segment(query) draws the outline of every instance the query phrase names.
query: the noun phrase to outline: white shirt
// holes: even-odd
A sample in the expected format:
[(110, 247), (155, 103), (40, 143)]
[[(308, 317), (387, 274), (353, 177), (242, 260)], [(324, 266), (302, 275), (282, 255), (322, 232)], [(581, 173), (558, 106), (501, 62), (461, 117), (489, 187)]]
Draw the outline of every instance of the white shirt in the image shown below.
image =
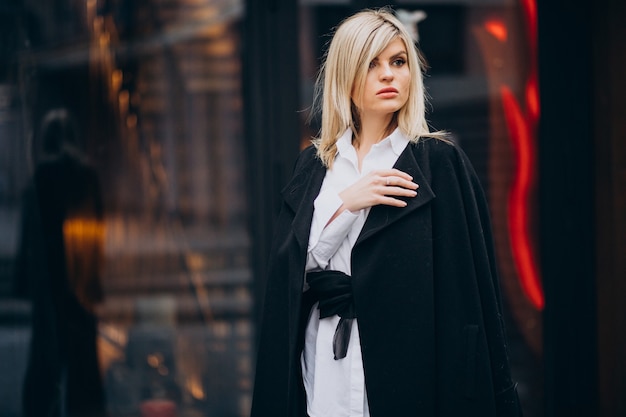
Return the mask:
[[(363, 160), (360, 173), (356, 151), (352, 144), (352, 132), (349, 128), (337, 141), (337, 155), (332, 168), (327, 171), (319, 194), (314, 203), (314, 211), (309, 240), (306, 271), (332, 269), (351, 275), (351, 252), (369, 213), (369, 208), (354, 213), (346, 210), (326, 226), (330, 219), (342, 203), (339, 193), (373, 170), (391, 169), (410, 140), (398, 129), (385, 139), (373, 146)], [(369, 417), (369, 412), (357, 322), (358, 318), (354, 320), (347, 355), (344, 359), (334, 360), (332, 343), (339, 316), (320, 319), (316, 303), (312, 310), (305, 333), (305, 345), (301, 359), (302, 372), (307, 398), (307, 410), (310, 417)]]

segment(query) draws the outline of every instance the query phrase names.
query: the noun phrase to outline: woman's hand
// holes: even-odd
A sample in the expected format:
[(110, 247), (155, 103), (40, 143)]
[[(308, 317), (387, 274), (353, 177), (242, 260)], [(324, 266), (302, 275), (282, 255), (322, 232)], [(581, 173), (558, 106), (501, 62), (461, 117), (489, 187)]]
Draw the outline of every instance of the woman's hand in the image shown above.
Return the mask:
[(339, 193), (339, 197), (342, 199), (343, 203), (328, 222), (327, 225), (331, 223), (335, 218), (345, 210), (349, 210), (353, 212), (369, 207), (382, 204), (397, 207), (405, 207), (408, 203), (393, 197), (415, 197), (417, 194), (416, 190), (420, 186), (413, 182), (410, 175), (402, 171), (395, 169), (373, 171)]
[(340, 198), (342, 199), (344, 208), (354, 212), (369, 207), (381, 204), (397, 207), (405, 207), (408, 203), (393, 197), (413, 197), (417, 195), (416, 189), (420, 186), (413, 182), (411, 176), (405, 172), (395, 169), (373, 171), (339, 193)]

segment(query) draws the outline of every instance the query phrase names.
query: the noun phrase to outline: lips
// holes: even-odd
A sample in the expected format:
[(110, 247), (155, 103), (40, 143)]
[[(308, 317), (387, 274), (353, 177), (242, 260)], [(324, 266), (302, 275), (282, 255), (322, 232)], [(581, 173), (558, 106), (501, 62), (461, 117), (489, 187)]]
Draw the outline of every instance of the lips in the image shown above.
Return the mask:
[(377, 95), (393, 93), (398, 94), (398, 90), (392, 87), (386, 87), (380, 90), (376, 93)]

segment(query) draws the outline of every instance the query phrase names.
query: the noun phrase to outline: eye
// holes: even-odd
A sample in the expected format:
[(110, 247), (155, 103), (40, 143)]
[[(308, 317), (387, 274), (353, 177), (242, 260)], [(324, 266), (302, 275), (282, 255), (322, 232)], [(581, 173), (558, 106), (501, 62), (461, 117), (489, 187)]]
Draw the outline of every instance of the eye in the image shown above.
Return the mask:
[(371, 61), (369, 64), (368, 69), (373, 69), (376, 65), (376, 61)]
[(392, 60), (392, 65), (399, 67), (400, 67), (406, 64), (406, 60), (402, 58), (398, 58), (393, 61)]

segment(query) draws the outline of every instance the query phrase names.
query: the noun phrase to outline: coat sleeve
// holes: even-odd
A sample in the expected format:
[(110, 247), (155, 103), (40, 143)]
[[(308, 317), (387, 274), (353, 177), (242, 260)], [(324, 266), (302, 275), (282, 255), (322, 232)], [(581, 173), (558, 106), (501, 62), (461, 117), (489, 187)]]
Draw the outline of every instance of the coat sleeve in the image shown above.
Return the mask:
[(511, 380), (506, 336), (502, 312), (502, 306), (498, 275), (495, 259), (494, 248), (488, 205), (482, 188), (475, 172), (467, 157), (459, 148), (455, 147), (456, 155), (457, 178), (461, 190), (472, 248), (476, 277), (482, 310), (486, 337), (489, 348), (493, 387), (496, 403), (497, 417), (518, 417), (522, 415), (515, 384)]

